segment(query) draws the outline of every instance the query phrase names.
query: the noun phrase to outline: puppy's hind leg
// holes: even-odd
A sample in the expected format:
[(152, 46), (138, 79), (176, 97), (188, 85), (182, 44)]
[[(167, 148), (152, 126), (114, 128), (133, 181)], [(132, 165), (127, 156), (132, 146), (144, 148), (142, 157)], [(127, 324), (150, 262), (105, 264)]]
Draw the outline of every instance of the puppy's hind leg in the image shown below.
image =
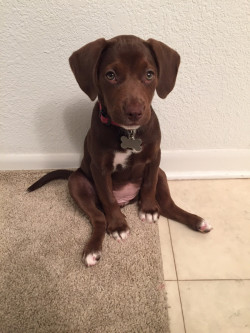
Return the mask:
[(160, 215), (171, 219), (186, 225), (191, 228), (202, 233), (206, 233), (212, 230), (211, 225), (207, 223), (204, 219), (199, 216), (190, 213), (182, 209), (176, 205), (171, 197), (168, 185), (167, 178), (164, 172), (160, 168), (159, 170), (156, 197), (158, 203), (160, 207)]
[(83, 261), (87, 267), (95, 265), (100, 259), (101, 255), (102, 245), (106, 230), (106, 219), (102, 211), (97, 207), (98, 199), (94, 188), (92, 184), (84, 175), (79, 169), (70, 176), (69, 181), (69, 190), (71, 195), (78, 205), (88, 216), (92, 225), (92, 233), (90, 238), (85, 246), (83, 253)]

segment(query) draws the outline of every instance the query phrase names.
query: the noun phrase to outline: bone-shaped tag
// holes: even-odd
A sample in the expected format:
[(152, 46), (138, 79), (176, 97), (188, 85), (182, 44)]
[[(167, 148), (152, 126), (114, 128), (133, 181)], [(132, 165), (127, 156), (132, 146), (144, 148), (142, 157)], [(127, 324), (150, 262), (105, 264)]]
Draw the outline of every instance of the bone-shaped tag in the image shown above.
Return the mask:
[(136, 151), (139, 152), (142, 150), (141, 143), (142, 145), (142, 140), (140, 139), (129, 138), (125, 136), (122, 136), (121, 139), (121, 148), (126, 149), (131, 149)]

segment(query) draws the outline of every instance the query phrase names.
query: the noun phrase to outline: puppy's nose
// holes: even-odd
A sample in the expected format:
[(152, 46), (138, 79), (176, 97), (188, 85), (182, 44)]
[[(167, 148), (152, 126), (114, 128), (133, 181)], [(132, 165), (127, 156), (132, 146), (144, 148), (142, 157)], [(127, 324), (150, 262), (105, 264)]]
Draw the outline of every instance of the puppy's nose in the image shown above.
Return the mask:
[(133, 105), (129, 105), (125, 107), (125, 113), (127, 117), (130, 121), (138, 121), (142, 116), (144, 107), (140, 104), (135, 104)]

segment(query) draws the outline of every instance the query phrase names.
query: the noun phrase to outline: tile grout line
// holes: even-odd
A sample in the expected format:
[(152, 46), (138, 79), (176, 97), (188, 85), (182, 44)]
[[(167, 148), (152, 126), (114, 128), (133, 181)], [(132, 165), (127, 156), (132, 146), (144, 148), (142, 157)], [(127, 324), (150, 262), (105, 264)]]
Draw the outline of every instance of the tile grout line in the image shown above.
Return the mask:
[(182, 316), (183, 320), (184, 332), (187, 333), (186, 328), (184, 314), (183, 309), (181, 296), (180, 291), (178, 275), (177, 270), (176, 262), (174, 252), (172, 238), (171, 232), (170, 228), (169, 219), (167, 219), (168, 226), (170, 239), (172, 252), (173, 256), (175, 269), (177, 282), (178, 291), (179, 297), (181, 308)]

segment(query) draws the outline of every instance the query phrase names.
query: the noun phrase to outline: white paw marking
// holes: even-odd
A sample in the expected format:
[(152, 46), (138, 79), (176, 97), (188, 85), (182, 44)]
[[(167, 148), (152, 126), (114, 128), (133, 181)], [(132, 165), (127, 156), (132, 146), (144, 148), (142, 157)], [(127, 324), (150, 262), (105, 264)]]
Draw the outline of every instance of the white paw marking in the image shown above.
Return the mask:
[(129, 234), (129, 230), (125, 231), (124, 231), (120, 233), (120, 236), (122, 240), (128, 239), (127, 238)]
[(158, 213), (151, 214), (147, 213), (147, 214), (142, 212), (141, 210), (139, 213), (139, 218), (143, 221), (150, 222), (148, 223), (156, 222), (158, 222), (156, 221), (160, 218), (159, 217)]
[(112, 233), (112, 236), (115, 240), (120, 241), (121, 241), (121, 239), (118, 232), (116, 231)]
[(146, 214), (146, 221), (151, 223), (153, 221), (153, 217), (152, 214)]
[(139, 214), (139, 218), (143, 221), (147, 220), (146, 219), (146, 214), (140, 211)]
[(100, 259), (101, 253), (99, 252), (95, 252), (97, 253), (91, 253), (86, 256), (84, 260), (87, 267), (93, 266), (98, 263), (98, 262)]
[(154, 213), (153, 217), (153, 221), (156, 222), (159, 218), (159, 217), (158, 213)]
[(203, 222), (201, 222), (199, 227), (198, 230), (199, 231), (203, 233), (206, 233), (212, 230), (213, 229), (212, 227), (207, 221), (203, 220), (201, 221)]
[(112, 237), (119, 242), (123, 240), (127, 239), (127, 238), (129, 234), (129, 230), (125, 230), (127, 231), (122, 231), (120, 234), (116, 231), (112, 233)]

